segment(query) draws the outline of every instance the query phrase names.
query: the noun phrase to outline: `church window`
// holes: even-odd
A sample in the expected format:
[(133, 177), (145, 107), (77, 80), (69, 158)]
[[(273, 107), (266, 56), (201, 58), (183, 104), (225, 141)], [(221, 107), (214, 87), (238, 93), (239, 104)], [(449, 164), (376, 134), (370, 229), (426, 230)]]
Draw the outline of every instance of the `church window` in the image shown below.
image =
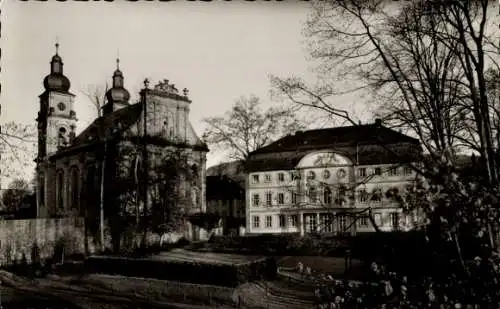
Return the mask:
[(95, 192), (95, 184), (96, 170), (94, 165), (91, 165), (87, 167), (87, 174), (85, 184), (85, 194), (86, 198), (88, 198), (87, 202), (90, 204), (97, 201), (97, 198)]
[(58, 208), (63, 208), (64, 206), (63, 202), (64, 186), (64, 172), (61, 170), (60, 169), (57, 173), (56, 185), (57, 205)]
[(43, 206), (45, 203), (45, 178), (43, 174), (41, 174), (40, 177), (40, 202)]
[(75, 165), (71, 170), (71, 198), (71, 202), (72, 208), (74, 208), (78, 209), (79, 201), (79, 171), (78, 169)]
[(192, 199), (193, 206), (195, 206), (195, 207), (199, 205), (199, 197), (198, 190), (197, 188), (193, 188), (191, 191)]
[(192, 176), (195, 178), (199, 177), (198, 176), (198, 168), (196, 164), (195, 164), (191, 166)]

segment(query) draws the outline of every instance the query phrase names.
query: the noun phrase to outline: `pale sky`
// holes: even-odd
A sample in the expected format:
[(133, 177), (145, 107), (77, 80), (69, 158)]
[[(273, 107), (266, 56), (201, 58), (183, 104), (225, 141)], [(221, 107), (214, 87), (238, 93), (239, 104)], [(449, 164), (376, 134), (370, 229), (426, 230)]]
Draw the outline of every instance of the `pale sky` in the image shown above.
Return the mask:
[[(39, 107), (38, 97), (43, 91), (43, 80), (50, 70), (49, 62), (55, 51), (56, 37), (60, 43), (59, 53), (64, 63), (64, 73), (71, 81), (70, 91), (76, 95), (77, 133), (85, 128), (96, 117), (94, 109), (80, 91), (91, 85), (104, 85), (111, 82), (111, 77), (116, 66), (115, 60), (119, 52), (121, 70), (125, 77), (125, 86), (134, 98), (146, 77), (154, 84), (159, 80), (168, 79), (180, 89), (189, 88), (192, 101), (190, 119), (199, 136), (203, 131), (202, 118), (222, 114), (231, 107), (235, 99), (243, 95), (255, 94), (266, 104), (274, 104), (269, 97), (270, 84), (268, 74), (287, 76), (294, 75), (311, 77), (302, 31), (308, 12), (308, 3), (304, 1), (270, 2), (224, 1), (202, 2), (198, 1), (154, 2), (75, 2), (48, 2), (3, 0), (2, 5), (2, 31), (0, 41), (2, 47), (1, 70), (2, 92), (1, 96), (2, 112), (1, 123), (12, 121), (25, 124), (34, 123)], [(222, 159), (213, 152), (208, 154), (208, 166), (216, 164)]]

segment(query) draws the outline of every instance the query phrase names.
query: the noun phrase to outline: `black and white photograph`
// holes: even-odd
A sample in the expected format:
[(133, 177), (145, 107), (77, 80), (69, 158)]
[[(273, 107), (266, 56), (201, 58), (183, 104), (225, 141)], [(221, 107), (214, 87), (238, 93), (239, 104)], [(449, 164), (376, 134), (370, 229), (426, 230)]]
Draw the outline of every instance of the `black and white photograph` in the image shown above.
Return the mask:
[(131, 308), (258, 309), (500, 309), (500, 2), (491, 0), (356, 0), (70, 1), (4, 0), (0, 2), (0, 87), (0, 309), (14, 308), (107, 309)]

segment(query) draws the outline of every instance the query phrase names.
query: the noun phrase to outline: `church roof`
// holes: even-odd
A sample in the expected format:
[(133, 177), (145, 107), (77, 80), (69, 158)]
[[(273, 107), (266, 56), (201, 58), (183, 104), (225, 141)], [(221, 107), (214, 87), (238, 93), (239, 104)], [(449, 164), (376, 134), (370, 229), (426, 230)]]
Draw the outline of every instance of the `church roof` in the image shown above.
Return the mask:
[(103, 140), (105, 137), (110, 139), (115, 132), (109, 129), (115, 129), (121, 131), (128, 129), (131, 126), (138, 121), (142, 111), (142, 104), (134, 104), (129, 106), (128, 106), (111, 113), (98, 118), (75, 138), (72, 144), (78, 144), (87, 142), (93, 140)]
[[(137, 104), (130, 105), (100, 117), (96, 119), (74, 139), (71, 145), (58, 151), (50, 157), (53, 158), (59, 157), (72, 154), (83, 149), (97, 144), (105, 139), (110, 140), (115, 138), (138, 122), (142, 114), (142, 104), (137, 103)], [(207, 146), (199, 140), (197, 140), (194, 147), (208, 150)], [(163, 143), (153, 137), (148, 138), (149, 143)]]

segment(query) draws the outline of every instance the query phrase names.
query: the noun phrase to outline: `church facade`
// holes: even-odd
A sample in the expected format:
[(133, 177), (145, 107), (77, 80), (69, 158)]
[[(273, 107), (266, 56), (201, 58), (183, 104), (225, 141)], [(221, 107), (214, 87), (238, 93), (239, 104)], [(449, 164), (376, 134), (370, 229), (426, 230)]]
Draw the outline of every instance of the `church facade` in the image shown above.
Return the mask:
[(40, 108), (37, 119), (38, 127), (37, 186), (37, 216), (43, 218), (51, 217), (84, 216), (91, 224), (98, 225), (102, 211), (107, 222), (118, 217), (131, 217), (137, 220), (144, 217), (154, 220), (172, 221), (173, 216), (186, 223), (185, 214), (205, 211), (205, 182), (207, 145), (199, 139), (189, 121), (189, 114), (191, 103), (186, 88), (180, 93), (174, 85), (165, 80), (150, 88), (147, 80), (141, 92), (140, 102), (129, 103), (130, 95), (124, 86), (124, 78), (117, 59), (117, 68), (114, 73), (112, 87), (106, 94), (106, 101), (102, 109), (102, 115), (78, 135), (74, 134), (77, 122), (75, 110), (75, 95), (70, 92), (70, 81), (63, 73), (63, 61), (57, 52), (52, 58), (50, 74), (44, 78), (44, 91), (40, 96)]

